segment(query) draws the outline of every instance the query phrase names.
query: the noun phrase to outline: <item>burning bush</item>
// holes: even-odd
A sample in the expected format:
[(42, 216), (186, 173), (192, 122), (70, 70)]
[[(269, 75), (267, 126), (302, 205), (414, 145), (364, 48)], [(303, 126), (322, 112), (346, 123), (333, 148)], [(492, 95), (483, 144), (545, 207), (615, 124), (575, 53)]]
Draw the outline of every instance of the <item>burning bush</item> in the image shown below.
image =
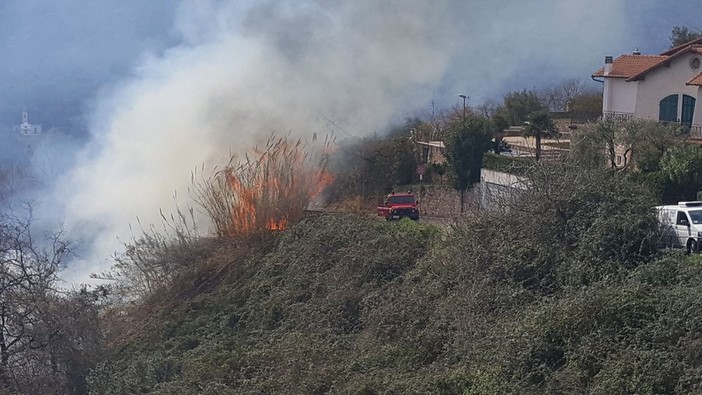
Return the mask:
[(224, 169), (214, 171), (209, 177), (193, 182), (196, 202), (205, 210), (213, 222), (215, 234), (220, 237), (234, 237), (260, 233), (264, 231), (284, 229), (288, 224), (299, 220), (308, 204), (331, 183), (332, 177), (327, 171), (329, 149), (333, 141), (329, 138), (325, 139), (322, 150), (312, 155), (300, 139), (291, 142), (288, 138), (271, 136), (262, 150), (256, 148), (251, 155), (246, 155), (243, 160), (237, 163), (236, 156), (231, 156), (228, 164)]

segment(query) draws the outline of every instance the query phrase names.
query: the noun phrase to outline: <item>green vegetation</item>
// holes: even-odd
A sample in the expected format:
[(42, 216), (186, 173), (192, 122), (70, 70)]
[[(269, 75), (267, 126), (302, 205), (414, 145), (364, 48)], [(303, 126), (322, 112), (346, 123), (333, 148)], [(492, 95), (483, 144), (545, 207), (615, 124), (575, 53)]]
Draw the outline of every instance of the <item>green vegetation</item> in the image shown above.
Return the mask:
[[(204, 238), (198, 230), (193, 207), (164, 218), (166, 234), (149, 225), (117, 255), (112, 270), (101, 275), (115, 282), (109, 287), (62, 294), (55, 290), (57, 269), (70, 250), (59, 232), (50, 239), (53, 248), (42, 252), (33, 242), (30, 223), (9, 212), (0, 215), (0, 238), (6, 270), (0, 274), (0, 393), (185, 394), (296, 393), (305, 394), (421, 394), (702, 393), (702, 358), (699, 351), (702, 298), (702, 256), (659, 249), (654, 204), (693, 199), (702, 188), (702, 150), (685, 144), (687, 129), (642, 121), (596, 122), (577, 129), (570, 157), (564, 161), (538, 161), (486, 153), (492, 132), (529, 118), (535, 137), (553, 128), (544, 108), (571, 106), (579, 99), (598, 107), (576, 80), (549, 91), (548, 100), (528, 90), (506, 95), (503, 108), (483, 106), (480, 114), (452, 110), (424, 119), (411, 119), (385, 137), (325, 141), (324, 155), (306, 178), (301, 176), (310, 157), (302, 144), (273, 139), (264, 152), (204, 177), (192, 177), (198, 207), (212, 219), (214, 231)], [(524, 192), (502, 197), (493, 211), (479, 211), (440, 228), (407, 220), (391, 223), (372, 218), (366, 205), (401, 184), (423, 191), (454, 187), (462, 191), (479, 179), (480, 166), (526, 177)], [(336, 182), (326, 193), (331, 200), (359, 202), (359, 215), (303, 212), (312, 195), (333, 179), (326, 173), (328, 153), (336, 149), (336, 161), (328, 163)], [(422, 184), (417, 184), (416, 165), (427, 160), (414, 142), (444, 140), (448, 164), (429, 166)]]
[(415, 181), (416, 173), (416, 167), (419, 162), (415, 144), (409, 138), (409, 129), (407, 135), (388, 138), (373, 137), (348, 139), (340, 142), (338, 151), (335, 155), (335, 160), (331, 165), (331, 169), (337, 177), (334, 185), (329, 191), (330, 199), (340, 201), (354, 197), (359, 197), (363, 200), (391, 192), (396, 186), (410, 184)]
[(542, 138), (552, 136), (556, 133), (555, 125), (549, 113), (543, 110), (538, 110), (530, 113), (523, 125), (524, 131), (524, 135), (526, 136), (535, 138), (535, 160), (540, 161), (542, 147), (541, 142)]
[(676, 125), (663, 125), (657, 122), (633, 119), (621, 121), (607, 120), (589, 124), (572, 134), (570, 160), (583, 167), (596, 168), (605, 165), (614, 170), (627, 174), (631, 179), (646, 185), (649, 190), (656, 194), (657, 201), (664, 204), (671, 204), (686, 200), (695, 200), (702, 189), (702, 149), (697, 145), (687, 143), (689, 129)]
[(702, 388), (702, 360), (698, 354), (702, 267), (700, 257), (656, 250), (656, 220), (649, 208), (656, 200), (646, 189), (621, 173), (608, 170), (585, 170), (575, 165), (539, 163), (531, 168), (533, 184), (521, 197), (504, 202), (508, 210), (481, 213), (440, 233), (438, 228), (406, 220), (394, 224), (351, 215), (311, 215), (268, 241), (219, 241), (209, 256), (196, 258), (185, 275), (174, 282), (182, 292), (193, 279), (208, 278), (213, 264), (221, 262), (217, 286), (204, 291), (148, 301), (149, 314), (136, 326), (143, 329), (115, 336), (109, 355), (88, 377), (92, 394), (152, 393), (161, 394), (308, 393), (388, 394), (395, 393), (485, 394), (506, 393), (695, 393)]
[(485, 169), (509, 173), (518, 175), (527, 173), (533, 164), (533, 159), (528, 157), (524, 158), (517, 157), (513, 157), (490, 153), (485, 153), (483, 160), (483, 168)]
[(669, 38), (671, 42), (671, 48), (687, 43), (698, 38), (702, 37), (702, 32), (698, 29), (691, 29), (685, 26), (674, 26), (672, 29), (671, 35)]
[(503, 115), (510, 125), (520, 125), (527, 121), (530, 113), (544, 110), (545, 106), (543, 102), (535, 92), (524, 90), (507, 93), (504, 98), (504, 105), (496, 111), (497, 113)]
[(453, 123), (447, 133), (445, 154), (447, 162), (452, 171), (453, 187), (461, 193), (461, 212), (464, 212), (465, 194), (468, 187), (480, 181), (480, 171), (483, 160), (483, 154), (489, 149), (492, 126), (488, 118), (472, 116)]
[[(231, 264), (231, 272), (217, 290), (188, 300), (171, 311), (166, 310), (150, 324), (153, 329), (120, 345), (112, 359), (98, 368), (91, 378), (92, 392), (101, 394), (146, 392), (170, 393), (177, 387), (188, 393), (240, 393), (245, 392), (280, 393), (293, 388), (300, 393), (323, 393), (334, 387), (363, 388), (366, 372), (376, 366), (393, 365), (396, 355), (408, 360), (399, 364), (411, 364), (421, 357), (413, 345), (378, 345), (366, 328), (370, 326), (380, 329), (374, 322), (385, 319), (379, 308), (388, 296), (385, 292), (415, 267), (417, 260), (430, 250), (438, 235), (435, 228), (408, 221), (389, 223), (349, 216), (320, 215), (303, 221), (277, 238), (271, 251), (263, 256), (251, 245), (237, 247), (249, 251)], [(344, 375), (352, 379), (347, 383), (338, 382)]]

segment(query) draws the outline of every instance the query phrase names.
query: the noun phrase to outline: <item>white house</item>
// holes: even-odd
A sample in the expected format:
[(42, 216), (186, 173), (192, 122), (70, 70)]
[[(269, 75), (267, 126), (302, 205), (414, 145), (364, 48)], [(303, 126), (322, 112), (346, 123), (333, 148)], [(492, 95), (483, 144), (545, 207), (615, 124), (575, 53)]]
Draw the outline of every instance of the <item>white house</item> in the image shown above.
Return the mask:
[(603, 118), (618, 119), (636, 118), (678, 123), (690, 127), (692, 135), (702, 138), (702, 102), (700, 98), (702, 82), (702, 38), (673, 48), (658, 55), (643, 55), (636, 51), (630, 55), (622, 55), (614, 59), (610, 56), (605, 57), (605, 66), (592, 75), (593, 79), (604, 82), (603, 99)]

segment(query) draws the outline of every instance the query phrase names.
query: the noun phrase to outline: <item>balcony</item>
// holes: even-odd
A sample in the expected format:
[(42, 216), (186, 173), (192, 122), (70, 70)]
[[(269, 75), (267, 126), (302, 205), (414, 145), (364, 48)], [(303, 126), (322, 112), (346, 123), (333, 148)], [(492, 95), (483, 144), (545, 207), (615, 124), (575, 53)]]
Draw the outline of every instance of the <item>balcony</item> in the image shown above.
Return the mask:
[(634, 114), (632, 113), (616, 112), (604, 112), (603, 115), (603, 120), (624, 121), (629, 120), (634, 118)]
[(696, 124), (694, 124), (690, 126), (690, 138), (697, 139), (702, 139), (702, 125)]
[[(675, 121), (657, 121), (664, 125), (676, 125), (685, 126), (689, 127), (689, 138), (697, 140), (702, 140), (702, 124), (697, 124), (687, 125), (680, 122), (680, 119)], [(615, 112), (603, 112), (603, 120), (624, 121), (630, 120), (635, 118), (633, 113)]]

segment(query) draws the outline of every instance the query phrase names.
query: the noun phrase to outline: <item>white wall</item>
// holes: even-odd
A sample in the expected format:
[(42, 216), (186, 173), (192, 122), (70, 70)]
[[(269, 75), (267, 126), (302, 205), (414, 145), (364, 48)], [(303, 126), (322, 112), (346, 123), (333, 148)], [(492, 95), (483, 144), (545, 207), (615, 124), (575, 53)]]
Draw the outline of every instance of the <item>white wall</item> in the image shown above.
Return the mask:
[(702, 99), (700, 96), (700, 87), (698, 86), (692, 86), (694, 92), (695, 93), (690, 95), (696, 98), (695, 110), (695, 114), (693, 118), (693, 124), (702, 124)]
[(520, 191), (527, 188), (528, 180), (525, 178), (516, 176), (512, 174), (485, 169), (481, 169), (481, 179), (479, 187), (480, 205), (482, 209), (487, 209), (499, 204), (503, 201), (508, 200)]
[(603, 106), (603, 111), (608, 112), (627, 113), (634, 114), (636, 106), (638, 82), (626, 82), (624, 78), (605, 78), (605, 92), (609, 92), (608, 106)]
[(658, 120), (659, 116), (659, 104), (660, 100), (672, 94), (676, 94), (680, 95), (678, 102), (678, 120), (681, 116), (682, 100), (682, 95), (686, 94), (696, 98), (697, 100), (693, 123), (698, 123), (697, 119), (702, 119), (702, 113), (698, 112), (699, 105), (698, 90), (698, 86), (686, 86), (685, 83), (702, 71), (702, 67), (695, 69), (690, 68), (690, 60), (698, 56), (702, 61), (702, 56), (695, 54), (686, 54), (671, 61), (670, 67), (663, 66), (649, 73), (645, 76), (645, 80), (639, 81), (639, 86), (636, 98), (636, 103), (635, 116), (638, 118)]

